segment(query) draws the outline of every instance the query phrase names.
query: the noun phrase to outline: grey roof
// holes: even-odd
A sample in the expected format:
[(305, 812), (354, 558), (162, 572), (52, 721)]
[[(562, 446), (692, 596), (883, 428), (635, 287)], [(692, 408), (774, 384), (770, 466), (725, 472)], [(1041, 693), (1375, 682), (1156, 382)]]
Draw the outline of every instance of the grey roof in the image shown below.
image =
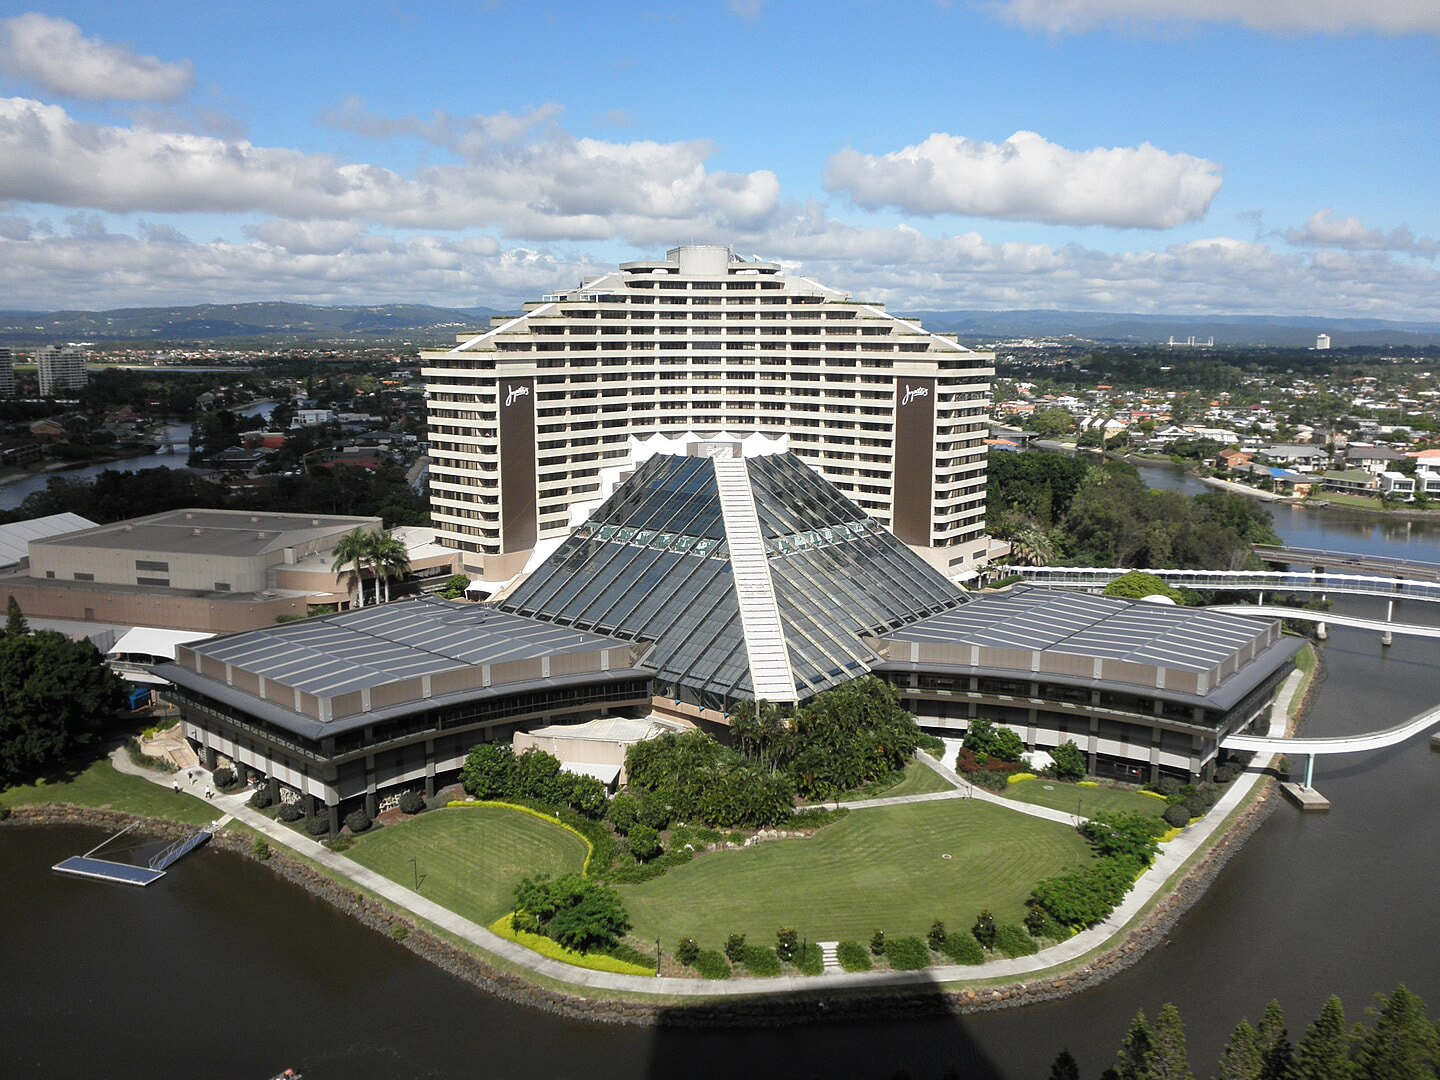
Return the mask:
[(199, 554), (241, 557), (258, 555), (366, 526), (379, 526), (379, 518), (351, 516), (271, 513), (198, 509), (182, 509), (95, 527), (42, 541), (49, 544), (179, 554)]
[(193, 651), (312, 695), (329, 697), (419, 676), (466, 667), (613, 648), (632, 648), (631, 643), (502, 612), (487, 606), (453, 603), (431, 597), (269, 627), (194, 645)]
[[(670, 684), (696, 696), (696, 703), (721, 708), (756, 695), (735, 569), (736, 554), (712, 458), (655, 454), (562, 543), (534, 573), (499, 604), (505, 610), (656, 644), (646, 660), (657, 669), (658, 693)], [(877, 634), (965, 602), (958, 589), (792, 453), (745, 458), (747, 487), (741, 498), (752, 506), (760, 534), (750, 555), (763, 562), (779, 623), (777, 636), (787, 656), (795, 693), (802, 700), (863, 674), (877, 657), (860, 635)]]
[(0, 526), (0, 567), (14, 565), (28, 556), (29, 541), (59, 536), (82, 530), (98, 528), (96, 523), (77, 514), (66, 512)]
[(892, 640), (1066, 653), (1204, 673), (1212, 672), (1218, 665), (1267, 633), (1269, 621), (1192, 609), (1128, 601), (1073, 592), (1021, 586), (1004, 595), (992, 595), (882, 635)]

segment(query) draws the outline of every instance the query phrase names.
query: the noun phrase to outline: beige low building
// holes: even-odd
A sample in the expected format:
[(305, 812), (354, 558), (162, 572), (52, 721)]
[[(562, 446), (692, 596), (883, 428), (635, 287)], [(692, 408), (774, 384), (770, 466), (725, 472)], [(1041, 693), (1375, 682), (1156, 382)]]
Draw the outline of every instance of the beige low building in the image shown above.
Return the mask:
[(693, 726), (680, 721), (655, 717), (637, 718), (609, 716), (577, 724), (549, 726), (515, 734), (512, 739), (512, 750), (518, 755), (533, 747), (557, 758), (565, 771), (595, 777), (610, 787), (628, 782), (624, 769), (626, 753), (634, 744), (665, 734), (690, 730)]
[[(380, 518), (352, 516), (262, 513), (201, 509), (182, 509), (28, 541), (28, 557), (16, 570), (0, 576), (0, 597), (14, 596), (27, 616), (85, 623), (156, 627), (210, 633), (227, 633), (271, 625), (284, 616), (302, 618), (319, 609), (350, 604), (352, 585), (347, 575), (332, 571), (334, 544), (353, 529), (381, 532)], [(302, 579), (281, 579), (302, 563), (316, 568)]]

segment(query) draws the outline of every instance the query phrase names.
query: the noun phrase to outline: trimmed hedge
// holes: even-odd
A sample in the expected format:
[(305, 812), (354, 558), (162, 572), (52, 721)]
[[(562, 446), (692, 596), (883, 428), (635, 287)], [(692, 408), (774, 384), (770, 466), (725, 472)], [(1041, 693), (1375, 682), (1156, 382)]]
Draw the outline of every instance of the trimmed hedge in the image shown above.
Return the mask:
[(311, 836), (322, 836), (328, 834), (329, 830), (328, 818), (318, 815), (310, 819), (307, 826), (307, 830)]
[(986, 962), (986, 953), (972, 934), (966, 933), (948, 934), (941, 952), (953, 963), (965, 965), (980, 965)]
[(922, 970), (930, 966), (930, 951), (924, 940), (917, 937), (903, 937), (889, 940), (886, 944), (885, 954), (891, 968), (898, 971)]
[(418, 814), (426, 809), (426, 802), (420, 791), (408, 790), (401, 795), (399, 802), (399, 810), (408, 815)]
[(1013, 958), (1032, 955), (1038, 952), (1038, 945), (1023, 927), (1013, 924), (1001, 924), (996, 927), (995, 942), (995, 949), (1007, 957)]
[(823, 974), (824, 960), (822, 951), (816, 943), (805, 943), (798, 949), (792, 962), (794, 967), (802, 974), (808, 976), (817, 976)]
[(297, 803), (284, 803), (277, 812), (276, 816), (281, 822), (292, 823), (301, 820), (304, 816), (304, 812)]
[(698, 955), (693, 966), (696, 971), (703, 979), (729, 979), (731, 975), (730, 967), (723, 953), (715, 950), (701, 950)]
[(756, 945), (745, 945), (741, 953), (741, 963), (753, 975), (760, 977), (773, 977), (781, 974), (782, 964), (774, 949)]
[(865, 945), (854, 941), (843, 941), (838, 944), (837, 951), (837, 958), (843, 969), (848, 972), (863, 972), (872, 970), (872, 965), (869, 950)]

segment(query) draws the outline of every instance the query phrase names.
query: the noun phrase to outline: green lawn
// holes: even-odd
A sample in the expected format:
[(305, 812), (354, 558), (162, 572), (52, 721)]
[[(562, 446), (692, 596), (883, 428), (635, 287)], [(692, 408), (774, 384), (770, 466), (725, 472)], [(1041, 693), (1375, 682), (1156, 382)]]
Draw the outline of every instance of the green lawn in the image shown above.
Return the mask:
[(1037, 779), (1008, 785), (1004, 793), (1008, 797), (1018, 801), (1059, 810), (1088, 818), (1099, 812), (1131, 812), (1160, 817), (1166, 808), (1166, 802), (1132, 790), (1080, 787), (1073, 784), (1049, 779)]
[(812, 940), (868, 940), (877, 927), (891, 936), (923, 935), (937, 917), (953, 928), (968, 928), (982, 908), (988, 907), (999, 921), (1019, 922), (1024, 916), (1024, 901), (1037, 881), (1083, 863), (1091, 856), (1076, 831), (972, 799), (859, 810), (810, 838), (766, 842), (747, 849), (710, 853), (651, 881), (620, 888), (639, 940), (661, 939), (668, 949), (684, 936), (692, 936), (705, 948), (720, 948), (729, 932), (743, 932), (756, 944), (773, 944), (778, 928), (791, 925)]
[(194, 824), (203, 824), (220, 817), (219, 809), (187, 794), (177, 794), (146, 779), (117, 772), (107, 756), (72, 774), (0, 791), (0, 804), (11, 807), (52, 803), (64, 803), (87, 807), (120, 811), (148, 817), (169, 819)]
[(494, 807), (432, 810), (407, 821), (361, 836), (346, 854), (353, 860), (412, 889), (418, 871), (421, 895), (484, 926), (510, 910), (514, 887), (525, 877), (543, 873), (557, 875), (580, 871), (588, 852), (586, 843), (574, 834), (522, 812)]
[(904, 769), (899, 780), (886, 788), (873, 785), (869, 788), (842, 796), (841, 801), (848, 802), (882, 797), (886, 798), (940, 792), (952, 790), (953, 786), (941, 776), (920, 761), (912, 761)]

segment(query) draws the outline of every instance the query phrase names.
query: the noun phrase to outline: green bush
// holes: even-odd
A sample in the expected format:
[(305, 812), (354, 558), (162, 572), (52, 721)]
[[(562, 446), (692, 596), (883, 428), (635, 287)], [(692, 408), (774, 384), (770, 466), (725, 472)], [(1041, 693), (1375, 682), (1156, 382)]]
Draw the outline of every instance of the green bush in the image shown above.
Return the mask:
[(665, 797), (657, 792), (650, 792), (643, 795), (639, 801), (637, 817), (639, 823), (660, 831), (666, 829), (672, 821), (672, 810)]
[(993, 949), (997, 931), (996, 924), (989, 910), (985, 909), (981, 911), (971, 929), (971, 933), (980, 945), (987, 950)]
[(1163, 796), (1169, 797), (1178, 794), (1183, 786), (1180, 780), (1172, 776), (1161, 776), (1157, 783), (1152, 788)]
[(399, 802), (399, 808), (401, 812), (410, 815), (418, 814), (426, 809), (426, 802), (421, 792), (414, 790), (408, 790), (401, 795)]
[(267, 842), (263, 839), (256, 838), (252, 846), (252, 851), (256, 858), (262, 861), (268, 861), (272, 855), (272, 850)]
[(680, 850), (688, 847), (695, 851), (703, 851), (710, 845), (720, 842), (724, 835), (717, 830), (702, 826), (678, 825), (670, 830), (669, 850)]
[(501, 744), (480, 744), (470, 749), (460, 773), (461, 783), (468, 794), (480, 799), (502, 798), (514, 794), (515, 757), (509, 746)]
[(346, 815), (344, 822), (352, 834), (362, 833), (371, 828), (373, 823), (367, 812), (362, 809), (358, 809)]
[(1067, 741), (1050, 751), (1052, 765), (1049, 771), (1057, 779), (1072, 781), (1083, 779), (1086, 774), (1087, 756), (1073, 741)]
[(638, 822), (639, 802), (635, 797), (627, 794), (620, 794), (611, 800), (607, 813), (607, 817), (615, 827), (616, 831), (623, 835), (628, 834), (630, 830)]
[(1038, 946), (1024, 927), (1013, 924), (1002, 924), (996, 927), (995, 948), (1005, 956), (1010, 958), (1032, 955), (1038, 952)]
[(871, 954), (875, 956), (881, 956), (885, 954), (886, 948), (886, 943), (884, 931), (877, 928), (872, 935), (869, 947)]
[(921, 970), (930, 966), (930, 951), (924, 941), (917, 937), (903, 937), (890, 940), (886, 944), (885, 954), (892, 970), (903, 971)]
[(311, 818), (307, 826), (307, 830), (311, 836), (321, 836), (329, 833), (329, 824), (326, 816), (321, 815), (317, 815)]
[(799, 938), (798, 933), (794, 928), (784, 927), (777, 932), (777, 943), (774, 951), (782, 962), (791, 962), (799, 947)]
[(755, 945), (745, 945), (741, 955), (741, 963), (753, 975), (760, 977), (769, 977), (778, 976), (782, 970), (781, 960), (773, 949)]
[(602, 950), (614, 945), (631, 927), (621, 896), (612, 889), (580, 874), (569, 874), (553, 880), (545, 876), (524, 879), (514, 890), (515, 929), (539, 933), (567, 948), (580, 952)]
[(674, 953), (676, 960), (684, 966), (694, 966), (701, 950), (693, 938), (688, 937), (679, 941)]
[(731, 971), (725, 955), (716, 950), (700, 950), (693, 965), (694, 969), (703, 979), (730, 979)]
[(835, 823), (847, 815), (850, 811), (844, 807), (837, 808), (811, 807), (795, 813), (789, 818), (788, 827), (800, 829), (819, 829)]
[(933, 922), (927, 936), (927, 943), (932, 950), (942, 951), (948, 936), (943, 921), (937, 919)]
[(304, 816), (304, 812), (297, 803), (288, 802), (282, 804), (276, 814), (277, 818), (283, 822), (292, 823), (301, 820)]
[(267, 787), (262, 786), (254, 791), (246, 803), (250, 808), (260, 810), (268, 808), (271, 804), (271, 799)]
[(868, 950), (858, 942), (850, 941), (843, 941), (838, 944), (837, 951), (837, 960), (846, 972), (860, 972), (872, 970), (872, 961)]
[(390, 935), (395, 942), (402, 942), (407, 939), (409, 933), (409, 929), (404, 923), (397, 923), (392, 926)]
[(817, 976), (823, 974), (824, 964), (824, 959), (822, 951), (816, 943), (805, 942), (797, 951), (791, 962), (800, 973), (807, 976)]
[(1186, 826), (1191, 818), (1190, 812), (1182, 802), (1167, 806), (1162, 816), (1163, 820), (1170, 826), (1178, 828)]
[(733, 963), (739, 963), (743, 958), (746, 940), (746, 935), (742, 933), (733, 933), (728, 936), (724, 949), (726, 958)]
[(1224, 785), (1231, 782), (1244, 772), (1244, 767), (1237, 763), (1227, 763), (1216, 768), (1214, 772), (1214, 780), (1216, 784)]
[(646, 968), (652, 971), (656, 970), (656, 957), (651, 953), (642, 951), (621, 940), (599, 950), (604, 954), (626, 963)]
[(234, 771), (229, 768), (218, 768), (213, 773), (213, 780), (215, 788), (221, 791), (228, 791), (234, 788), (238, 782)]
[(959, 933), (947, 936), (942, 952), (952, 963), (967, 965), (979, 965), (986, 961), (986, 952), (971, 934)]
[(628, 845), (631, 853), (639, 862), (647, 862), (664, 852), (659, 832), (648, 825), (637, 823), (630, 831), (628, 837)]
[(349, 849), (354, 843), (354, 838), (347, 835), (341, 835), (332, 840), (325, 841), (326, 846), (331, 850), (338, 853)]
[(1064, 941), (1069, 935), (1067, 929), (1042, 907), (1032, 905), (1027, 912), (1024, 922), (1025, 928), (1034, 938), (1056, 941)]

